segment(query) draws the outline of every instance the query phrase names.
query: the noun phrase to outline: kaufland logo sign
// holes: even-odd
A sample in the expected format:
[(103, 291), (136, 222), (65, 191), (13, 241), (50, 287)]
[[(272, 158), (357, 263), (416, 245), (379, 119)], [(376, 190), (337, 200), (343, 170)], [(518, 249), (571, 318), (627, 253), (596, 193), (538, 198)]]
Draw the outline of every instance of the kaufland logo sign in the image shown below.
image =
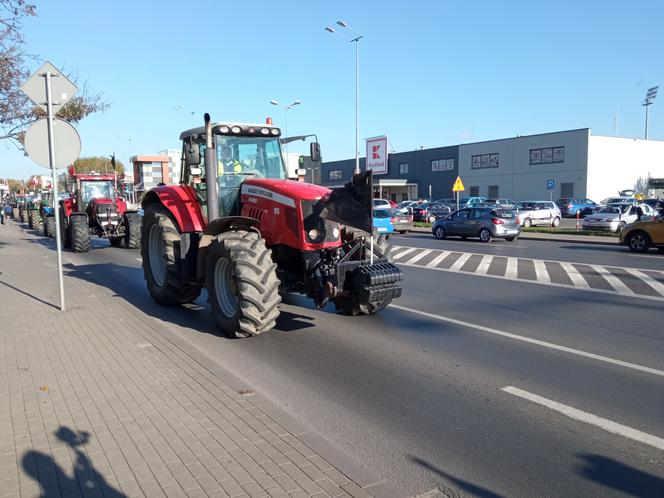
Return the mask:
[(387, 140), (387, 136), (380, 136), (366, 139), (366, 170), (372, 170), (373, 174), (387, 174), (388, 170), (388, 163)]

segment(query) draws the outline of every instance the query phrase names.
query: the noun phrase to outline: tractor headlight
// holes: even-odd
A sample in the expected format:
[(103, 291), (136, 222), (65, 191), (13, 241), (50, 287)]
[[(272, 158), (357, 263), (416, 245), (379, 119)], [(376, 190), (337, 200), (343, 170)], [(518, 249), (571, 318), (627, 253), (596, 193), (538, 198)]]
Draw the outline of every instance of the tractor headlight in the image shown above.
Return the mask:
[(228, 126), (221, 126), (220, 128), (220, 132), (223, 133), (228, 133), (230, 131)]
[(272, 136), (273, 135), (279, 135), (279, 129), (275, 128), (271, 129)]
[(268, 135), (270, 132), (271, 131), (267, 128), (263, 128), (262, 127), (261, 132), (264, 135)]
[(338, 239), (339, 237), (340, 232), (338, 227), (335, 227), (332, 232), (334, 239)]
[(319, 230), (314, 228), (308, 231), (308, 235), (309, 239), (313, 241), (317, 241), (321, 235)]

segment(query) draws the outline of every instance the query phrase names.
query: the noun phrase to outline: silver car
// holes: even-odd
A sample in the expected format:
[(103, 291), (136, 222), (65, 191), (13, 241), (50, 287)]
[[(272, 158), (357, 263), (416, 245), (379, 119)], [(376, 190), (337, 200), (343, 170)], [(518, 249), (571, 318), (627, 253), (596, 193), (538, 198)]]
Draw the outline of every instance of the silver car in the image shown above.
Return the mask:
[(438, 219), (432, 226), (432, 234), (438, 239), (444, 239), (449, 236), (458, 236), (464, 239), (468, 237), (479, 237), (482, 242), (489, 242), (494, 238), (502, 238), (508, 241), (514, 241), (520, 234), (520, 229), (515, 212), (509, 209), (486, 207), (474, 207), (460, 210), (448, 216)]
[(641, 204), (635, 205), (631, 203), (622, 203), (620, 204), (615, 204), (601, 208), (592, 214), (587, 216), (583, 219), (582, 226), (583, 230), (606, 230), (620, 233), (624, 227), (629, 224), (638, 221), (645, 221), (655, 216), (655, 212), (648, 204)]
[(554, 202), (548, 201), (524, 201), (516, 204), (516, 209), (521, 226), (527, 228), (540, 225), (557, 227), (560, 223), (561, 217), (561, 213), (559, 208)]

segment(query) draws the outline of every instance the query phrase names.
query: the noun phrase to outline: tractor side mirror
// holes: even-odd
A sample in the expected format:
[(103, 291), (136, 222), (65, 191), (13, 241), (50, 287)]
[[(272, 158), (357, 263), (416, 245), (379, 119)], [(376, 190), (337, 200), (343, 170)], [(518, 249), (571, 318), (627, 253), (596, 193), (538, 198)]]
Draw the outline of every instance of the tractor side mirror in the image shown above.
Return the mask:
[(196, 143), (185, 143), (185, 160), (187, 165), (197, 165), (201, 162), (199, 145)]
[(321, 160), (321, 156), (320, 145), (318, 142), (312, 142), (310, 145), (310, 153), (311, 161), (314, 162), (318, 162)]

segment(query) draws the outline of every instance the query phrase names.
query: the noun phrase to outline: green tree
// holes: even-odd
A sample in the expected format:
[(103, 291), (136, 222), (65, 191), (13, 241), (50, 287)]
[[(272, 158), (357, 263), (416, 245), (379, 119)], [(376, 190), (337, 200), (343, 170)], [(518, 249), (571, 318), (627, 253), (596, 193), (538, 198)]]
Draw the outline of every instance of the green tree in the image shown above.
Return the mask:
[[(93, 171), (97, 173), (112, 173), (114, 169), (111, 162), (111, 157), (95, 156), (83, 157), (76, 160), (73, 165), (76, 173), (78, 174), (83, 173), (89, 173)], [(121, 161), (115, 160), (115, 171), (120, 178), (124, 174), (124, 166)]]
[[(28, 69), (28, 62), (38, 62), (38, 57), (27, 53), (25, 41), (21, 32), (23, 19), (37, 15), (36, 6), (23, 0), (0, 0), (0, 139), (9, 139), (22, 148), (23, 135), (28, 126), (37, 119), (44, 116), (44, 111), (37, 107), (21, 92), (20, 88), (32, 72)], [(79, 84), (79, 91), (64, 107), (57, 112), (56, 116), (74, 124), (92, 113), (106, 110), (111, 105), (103, 101), (101, 93), (92, 91), (87, 83)], [(77, 76), (68, 73), (68, 77), (76, 82)]]
[(647, 195), (648, 191), (648, 178), (646, 178), (639, 176), (636, 180), (634, 184), (634, 185), (635, 194), (640, 194)]

